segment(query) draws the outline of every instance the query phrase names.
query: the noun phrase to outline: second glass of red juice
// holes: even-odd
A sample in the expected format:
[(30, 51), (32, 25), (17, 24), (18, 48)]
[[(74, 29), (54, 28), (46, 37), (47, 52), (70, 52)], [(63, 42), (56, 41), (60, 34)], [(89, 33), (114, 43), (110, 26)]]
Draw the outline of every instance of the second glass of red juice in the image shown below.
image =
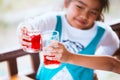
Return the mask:
[(28, 44), (25, 45), (24, 43), (24, 47), (23, 50), (30, 53), (38, 53), (40, 51), (41, 47), (41, 35), (39, 31), (33, 31), (35, 30), (31, 31), (28, 31), (25, 35), (24, 33), (25, 38), (21, 39)]

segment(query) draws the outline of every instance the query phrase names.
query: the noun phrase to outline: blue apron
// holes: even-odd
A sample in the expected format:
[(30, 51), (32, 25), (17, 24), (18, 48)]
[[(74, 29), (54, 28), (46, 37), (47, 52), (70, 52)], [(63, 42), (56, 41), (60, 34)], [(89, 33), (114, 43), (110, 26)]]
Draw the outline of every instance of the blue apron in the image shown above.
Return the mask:
[[(48, 69), (44, 67), (43, 62), (42, 60), (36, 76), (36, 80), (51, 80), (52, 77), (58, 72), (66, 66), (69, 72), (72, 76), (73, 80), (93, 80), (94, 76), (94, 70), (89, 68), (87, 68), (80, 66), (75, 65), (67, 63), (62, 63), (60, 67), (53, 69)], [(78, 54), (93, 55), (94, 55), (95, 51), (97, 46), (105, 31), (104, 29), (99, 26), (98, 26), (96, 35), (87, 47), (82, 50), (83, 51), (78, 52)], [(57, 16), (57, 21), (56, 28), (55, 30), (59, 31), (60, 35), (59, 37), (61, 41), (62, 29), (62, 21), (60, 16)]]

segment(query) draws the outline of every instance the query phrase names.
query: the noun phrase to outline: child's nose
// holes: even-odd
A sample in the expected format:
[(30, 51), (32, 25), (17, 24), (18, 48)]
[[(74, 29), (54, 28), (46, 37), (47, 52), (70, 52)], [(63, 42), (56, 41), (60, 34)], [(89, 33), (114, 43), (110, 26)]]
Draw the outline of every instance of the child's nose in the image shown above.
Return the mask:
[(87, 11), (83, 11), (81, 15), (80, 15), (83, 20), (87, 20), (88, 16), (88, 12)]

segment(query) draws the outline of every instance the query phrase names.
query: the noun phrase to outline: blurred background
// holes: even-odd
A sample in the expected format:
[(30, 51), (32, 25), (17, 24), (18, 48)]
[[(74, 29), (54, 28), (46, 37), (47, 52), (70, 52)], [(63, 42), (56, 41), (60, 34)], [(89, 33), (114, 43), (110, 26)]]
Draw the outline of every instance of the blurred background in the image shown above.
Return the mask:
[[(18, 42), (18, 38), (16, 32), (17, 26), (18, 26), (20, 22), (22, 22), (25, 18), (33, 16), (40, 15), (47, 12), (52, 11), (61, 11), (63, 8), (63, 0), (0, 0), (0, 54), (16, 49), (20, 48), (20, 46)], [(120, 21), (120, 9), (119, 11), (120, 4), (119, 6), (120, 0), (110, 0), (110, 7), (111, 5), (109, 13), (105, 13), (105, 20), (106, 24), (112, 23), (112, 22), (116, 21)], [(99, 76), (99, 80), (120, 80), (120, 75), (113, 73), (108, 72), (98, 71)], [(3, 67), (1, 63), (0, 65), (0, 75), (4, 75), (2, 74), (1, 73), (1, 72), (4, 73), (3, 71)]]
[[(19, 47), (18, 44), (19, 46), (16, 34), (16, 29), (20, 22), (22, 22), (23, 19), (29, 17), (39, 15), (49, 11), (60, 11), (62, 8), (62, 0), (47, 0), (49, 1), (45, 0), (19, 0), (21, 1), (17, 0), (0, 0), (0, 53), (8, 51)], [(56, 3), (58, 2), (59, 4)]]

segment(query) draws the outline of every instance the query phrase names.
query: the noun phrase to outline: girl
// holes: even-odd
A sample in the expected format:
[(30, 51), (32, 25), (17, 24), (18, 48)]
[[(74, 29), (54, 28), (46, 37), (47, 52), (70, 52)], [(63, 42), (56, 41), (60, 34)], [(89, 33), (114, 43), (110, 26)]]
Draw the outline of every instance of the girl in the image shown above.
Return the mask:
[[(114, 52), (118, 49), (119, 45), (119, 40), (116, 34), (112, 30), (109, 26), (102, 24), (104, 23), (98, 22), (96, 21), (101, 20), (102, 20), (102, 13), (104, 10), (108, 10), (109, 6), (109, 0), (64, 0), (64, 6), (66, 11), (61, 13), (55, 14), (57, 13), (50, 13), (27, 20), (23, 23), (31, 25), (31, 26), (26, 26), (20, 25), (20, 27), (18, 29), (20, 33), (28, 32), (25, 30), (29, 30), (29, 28), (33, 29), (37, 29), (41, 31), (39, 32), (43, 32), (49, 30), (55, 30), (59, 31), (60, 35), (59, 37), (61, 42), (66, 46), (67, 50), (73, 53), (83, 54), (90, 55), (113, 55)], [(41, 62), (36, 77), (37, 80), (89, 80), (93, 80), (94, 76), (94, 71), (95, 70), (84, 67), (66, 63), (62, 63), (61, 66), (55, 69), (49, 69), (44, 67), (42, 58), (41, 57)], [(24, 36), (20, 36), (20, 40), (25, 43), (26, 46), (27, 44), (22, 37)]]

